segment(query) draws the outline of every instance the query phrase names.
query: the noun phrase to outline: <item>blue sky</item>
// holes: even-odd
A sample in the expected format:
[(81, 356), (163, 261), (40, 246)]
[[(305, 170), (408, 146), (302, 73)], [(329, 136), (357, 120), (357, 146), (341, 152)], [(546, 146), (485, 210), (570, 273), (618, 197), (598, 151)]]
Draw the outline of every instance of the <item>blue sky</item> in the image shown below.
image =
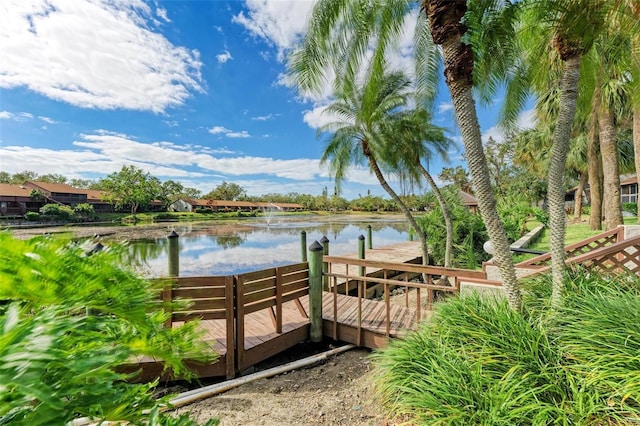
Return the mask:
[[(41, 174), (56, 173), (72, 178), (97, 179), (131, 164), (163, 180), (172, 179), (207, 192), (223, 181), (238, 183), (251, 195), (296, 192), (320, 195), (324, 187), (333, 188), (333, 180), (319, 162), (324, 143), (316, 138), (316, 128), (331, 119), (321, 112), (330, 97), (330, 84), (322, 96), (303, 96), (283, 83), (286, 56), (299, 43), (313, 0), (182, 1), (104, 0), (1, 0), (0, 11), (0, 170), (12, 173), (30, 169)], [(343, 196), (349, 199), (368, 193), (384, 195), (375, 178), (364, 168), (353, 168), (343, 186)], [(448, 94), (442, 89), (434, 122), (452, 130), (451, 137), (458, 142)], [(393, 63), (400, 67), (410, 67), (412, 26), (409, 22)], [(484, 136), (501, 137), (495, 123), (498, 107), (479, 110)], [(462, 146), (458, 141), (459, 149), (451, 151), (451, 163), (431, 162), (430, 171), (436, 176), (444, 166), (461, 165)], [(530, 111), (522, 117), (525, 125), (530, 121)]]

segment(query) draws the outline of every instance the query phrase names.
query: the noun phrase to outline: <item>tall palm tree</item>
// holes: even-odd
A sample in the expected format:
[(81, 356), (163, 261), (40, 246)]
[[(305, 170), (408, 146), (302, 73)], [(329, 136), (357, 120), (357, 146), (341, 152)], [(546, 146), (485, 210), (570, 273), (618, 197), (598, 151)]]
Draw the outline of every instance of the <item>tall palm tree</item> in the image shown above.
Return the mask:
[(384, 159), (394, 170), (403, 170), (406, 177), (410, 182), (419, 184), (422, 177), (431, 188), (441, 209), (445, 223), (446, 235), (444, 267), (451, 267), (451, 254), (453, 247), (453, 225), (450, 210), (444, 197), (432, 176), (422, 162), (431, 160), (435, 154), (446, 160), (451, 142), (444, 134), (444, 129), (431, 124), (431, 116), (427, 110), (421, 108), (417, 108), (400, 113), (395, 121), (389, 123), (393, 126), (389, 131), (393, 138), (385, 147)]
[(510, 307), (519, 310), (521, 306), (521, 294), (518, 286), (509, 246), (504, 227), (497, 213), (495, 197), (492, 190), (486, 158), (484, 154), (479, 124), (472, 92), (473, 84), (474, 54), (472, 47), (462, 39), (468, 29), (461, 20), (467, 11), (467, 0), (424, 0), (422, 7), (429, 21), (429, 27), (434, 43), (442, 46), (445, 79), (452, 99), (455, 113), (465, 147), (468, 164), (481, 214), (494, 248), (495, 260), (499, 268)]
[(396, 72), (384, 74), (378, 78), (374, 69), (369, 69), (361, 84), (346, 83), (336, 88), (334, 101), (325, 109), (325, 113), (338, 117), (338, 120), (321, 127), (318, 131), (318, 135), (328, 135), (327, 144), (321, 158), (322, 163), (329, 163), (329, 167), (338, 187), (345, 177), (350, 166), (357, 164), (367, 163), (383, 188), (397, 204), (418, 236), (421, 244), (424, 265), (428, 265), (428, 250), (426, 236), (403, 201), (388, 183), (379, 164), (381, 157), (391, 140), (396, 140), (392, 132), (394, 127), (393, 122), (402, 117), (401, 109), (407, 106), (410, 99), (411, 89), (410, 81), (406, 79), (402, 73)]
[[(453, 101), (455, 113), (465, 144), (467, 157), (482, 216), (494, 246), (495, 256), (510, 306), (520, 310), (521, 298), (505, 231), (497, 213), (495, 199), (491, 188), (488, 169), (484, 155), (474, 100), (471, 91), (473, 83), (473, 52), (471, 46), (461, 40), (467, 29), (461, 20), (467, 9), (467, 2), (463, 0), (423, 0), (421, 10), (425, 13), (417, 13), (414, 0), (320, 0), (316, 5), (310, 18), (308, 30), (301, 49), (293, 55), (290, 64), (291, 75), (298, 87), (307, 92), (321, 93), (324, 81), (332, 74), (326, 71), (328, 64), (336, 73), (336, 79), (339, 85), (353, 80), (364, 62), (369, 61), (371, 65), (372, 75), (382, 75), (385, 64), (384, 59), (401, 35), (406, 17), (417, 17), (415, 40), (415, 72), (418, 92), (427, 100), (434, 100), (441, 55), (433, 43), (442, 44), (446, 79)], [(492, 16), (496, 14), (481, 12), (502, 7), (505, 1), (473, 2), (482, 6), (480, 16)], [(478, 25), (474, 28), (494, 28), (495, 26)]]

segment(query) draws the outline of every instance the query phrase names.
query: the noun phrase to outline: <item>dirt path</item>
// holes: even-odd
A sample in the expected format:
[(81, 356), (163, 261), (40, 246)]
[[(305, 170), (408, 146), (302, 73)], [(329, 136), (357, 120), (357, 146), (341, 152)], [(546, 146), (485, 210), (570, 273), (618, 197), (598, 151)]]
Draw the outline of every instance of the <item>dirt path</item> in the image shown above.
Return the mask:
[(371, 364), (368, 358), (370, 351), (366, 349), (354, 349), (338, 355), (321, 364), (246, 384), (227, 392), (178, 409), (176, 413), (188, 413), (199, 422), (203, 422), (217, 416), (223, 426), (248, 425), (344, 425), (390, 425), (384, 418), (372, 395), (372, 379)]

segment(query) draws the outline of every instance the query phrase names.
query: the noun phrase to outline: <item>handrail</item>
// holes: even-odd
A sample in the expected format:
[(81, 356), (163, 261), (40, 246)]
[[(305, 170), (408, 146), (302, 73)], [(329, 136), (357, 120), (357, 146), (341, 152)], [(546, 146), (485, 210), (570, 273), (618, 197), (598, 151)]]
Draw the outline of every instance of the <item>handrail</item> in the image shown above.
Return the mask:
[[(589, 238), (572, 244), (565, 247), (565, 253), (570, 255), (577, 252), (580, 249), (600, 240), (616, 235), (616, 242), (622, 241), (624, 237), (624, 228), (618, 227), (593, 236)], [(550, 260), (551, 256), (550, 252), (523, 261), (516, 264), (516, 268), (535, 268), (544, 267), (544, 262), (548, 262)], [(576, 256), (568, 256), (569, 259)]]
[(453, 276), (482, 278), (487, 276), (484, 272), (479, 270), (470, 270), (458, 268), (448, 268), (436, 266), (382, 261), (369, 260), (365, 259), (358, 259), (350, 257), (336, 256), (323, 256), (323, 261), (332, 264), (336, 263), (357, 266), (371, 267), (386, 270), (395, 270), (399, 271), (442, 276)]
[[(600, 248), (566, 260), (565, 263), (567, 266), (580, 265), (585, 265), (590, 261), (604, 258), (610, 255), (618, 254), (630, 247), (640, 245), (640, 235), (613, 244), (605, 247)], [(545, 266), (545, 267), (535, 271), (536, 272), (526, 277), (529, 277), (547, 272), (551, 269), (551, 266)]]

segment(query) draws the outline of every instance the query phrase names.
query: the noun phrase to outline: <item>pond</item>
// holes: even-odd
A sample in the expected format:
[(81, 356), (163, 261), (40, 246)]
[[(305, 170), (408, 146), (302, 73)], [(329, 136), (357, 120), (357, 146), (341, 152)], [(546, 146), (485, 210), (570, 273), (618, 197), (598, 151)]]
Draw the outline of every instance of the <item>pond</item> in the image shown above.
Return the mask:
[[(253, 220), (246, 220), (234, 226), (222, 225), (215, 222), (205, 222), (174, 225), (170, 228), (180, 235), (179, 241), (180, 251), (180, 276), (215, 275), (228, 275), (253, 271), (293, 263), (300, 262), (302, 257), (301, 240), (301, 232), (306, 231), (307, 247), (324, 236), (330, 240), (330, 254), (337, 255), (358, 252), (358, 238), (361, 234), (366, 237), (368, 224), (372, 226), (372, 239), (374, 248), (409, 240), (408, 226), (404, 218), (396, 216), (383, 218), (352, 216), (323, 217), (285, 217), (257, 218)], [(133, 240), (130, 245), (133, 257), (142, 264), (142, 273), (149, 277), (167, 276), (168, 272), (168, 238)]]

